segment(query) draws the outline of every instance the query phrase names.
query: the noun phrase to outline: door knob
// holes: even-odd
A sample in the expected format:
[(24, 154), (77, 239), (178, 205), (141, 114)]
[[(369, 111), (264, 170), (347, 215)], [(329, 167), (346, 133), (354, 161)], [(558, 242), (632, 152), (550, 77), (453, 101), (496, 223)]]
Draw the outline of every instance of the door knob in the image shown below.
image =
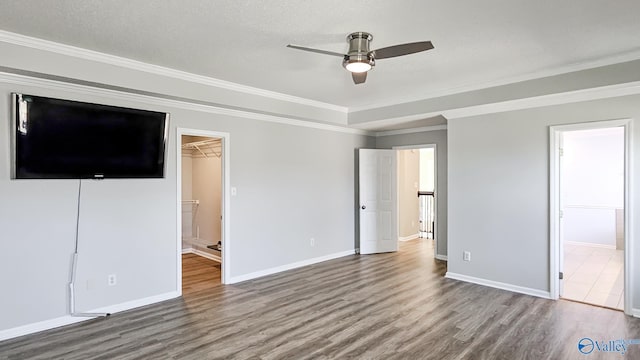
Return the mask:
[(361, 207), (363, 210), (367, 208), (366, 207), (365, 205), (361, 205), (363, 206)]

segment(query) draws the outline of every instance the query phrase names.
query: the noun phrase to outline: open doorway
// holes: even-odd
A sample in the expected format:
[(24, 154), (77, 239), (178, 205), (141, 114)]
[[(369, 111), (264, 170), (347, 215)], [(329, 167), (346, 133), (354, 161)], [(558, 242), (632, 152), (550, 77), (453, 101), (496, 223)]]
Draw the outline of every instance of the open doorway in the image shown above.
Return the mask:
[(222, 223), (222, 142), (221, 138), (200, 136), (181, 135), (182, 179), (182, 227), (183, 293), (221, 283), (222, 243), (222, 235), (221, 231)]
[(437, 241), (435, 222), (436, 218), (436, 145), (417, 145), (405, 147), (394, 147), (397, 151), (398, 167), (398, 241), (422, 240), (432, 247), (434, 256), (436, 255)]
[(179, 287), (184, 295), (225, 283), (225, 270), (228, 266), (227, 246), (228, 220), (225, 211), (228, 207), (227, 185), (228, 167), (227, 157), (228, 135), (203, 131), (178, 129), (178, 186), (179, 208), (178, 271)]
[(551, 173), (552, 195), (552, 213), (556, 213), (558, 221), (551, 221), (552, 235), (552, 247), (557, 249), (558, 280), (552, 279), (552, 293), (555, 297), (624, 311), (629, 296), (625, 296), (625, 288), (628, 283), (626, 268), (627, 228), (626, 223), (629, 213), (626, 190), (628, 157), (625, 122), (604, 122), (552, 128), (552, 154), (555, 154)]

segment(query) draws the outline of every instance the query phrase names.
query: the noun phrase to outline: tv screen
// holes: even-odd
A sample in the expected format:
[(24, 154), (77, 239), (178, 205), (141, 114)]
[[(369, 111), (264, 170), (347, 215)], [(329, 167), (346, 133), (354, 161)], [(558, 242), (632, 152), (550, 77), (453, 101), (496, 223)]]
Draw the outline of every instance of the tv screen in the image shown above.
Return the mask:
[(80, 102), (21, 94), (13, 94), (13, 161), (12, 176), (17, 179), (118, 178), (162, 178), (164, 174), (164, 165), (168, 114), (164, 113)]

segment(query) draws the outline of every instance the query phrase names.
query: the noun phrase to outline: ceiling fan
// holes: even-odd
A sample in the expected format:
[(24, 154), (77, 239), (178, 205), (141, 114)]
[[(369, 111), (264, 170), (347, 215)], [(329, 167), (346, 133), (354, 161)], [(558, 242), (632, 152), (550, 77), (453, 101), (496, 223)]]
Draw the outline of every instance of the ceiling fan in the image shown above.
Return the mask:
[(391, 46), (374, 50), (370, 50), (370, 43), (374, 37), (370, 33), (364, 32), (355, 32), (348, 35), (346, 40), (349, 44), (349, 50), (347, 54), (343, 54), (324, 50), (311, 48), (289, 44), (287, 47), (300, 50), (341, 57), (343, 58), (342, 66), (352, 73), (352, 78), (355, 84), (360, 84), (366, 82), (367, 73), (375, 64), (375, 60), (383, 59), (406, 55), (423, 51), (429, 50), (434, 48), (433, 44), (429, 41), (414, 42)]

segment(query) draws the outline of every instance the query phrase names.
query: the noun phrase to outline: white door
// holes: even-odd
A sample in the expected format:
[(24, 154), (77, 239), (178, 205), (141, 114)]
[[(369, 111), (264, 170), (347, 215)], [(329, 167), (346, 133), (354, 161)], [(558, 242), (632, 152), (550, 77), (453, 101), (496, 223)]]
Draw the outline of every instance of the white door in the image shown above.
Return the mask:
[(361, 254), (368, 254), (397, 251), (398, 247), (397, 202), (397, 191), (396, 186), (397, 178), (396, 150), (359, 149), (359, 245)]

